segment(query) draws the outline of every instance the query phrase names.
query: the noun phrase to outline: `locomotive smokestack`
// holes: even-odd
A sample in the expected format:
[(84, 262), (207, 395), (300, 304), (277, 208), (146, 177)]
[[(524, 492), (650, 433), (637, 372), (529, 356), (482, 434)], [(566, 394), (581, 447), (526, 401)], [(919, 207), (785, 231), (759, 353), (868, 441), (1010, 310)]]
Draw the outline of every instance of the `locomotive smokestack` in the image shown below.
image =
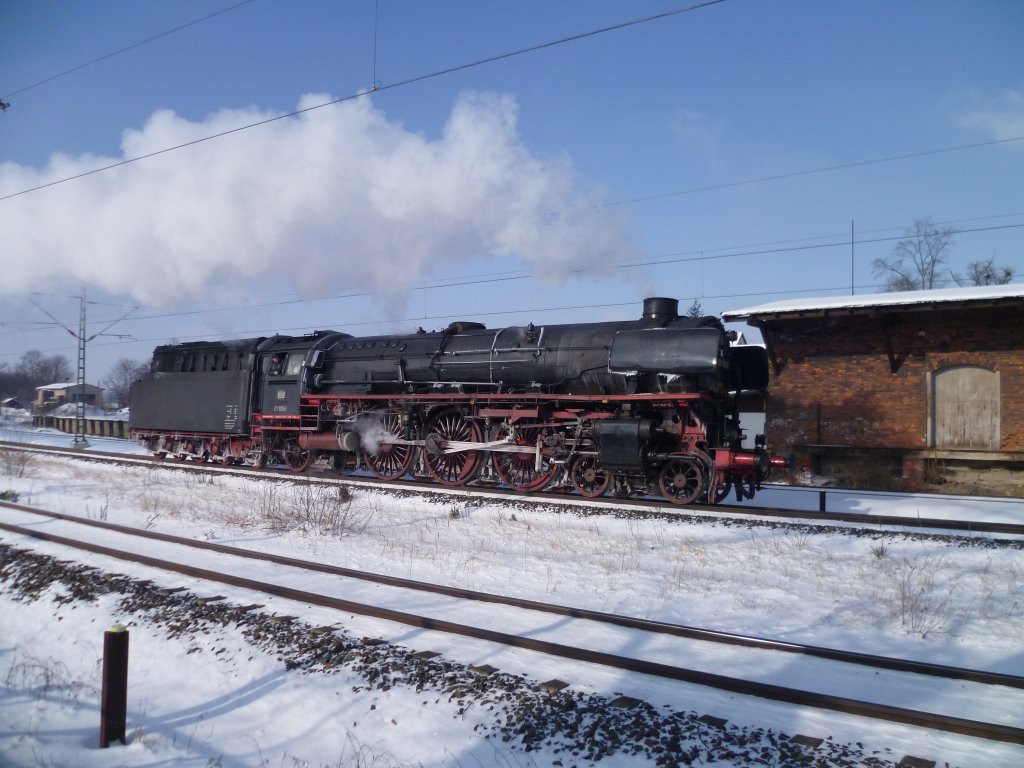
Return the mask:
[(661, 297), (645, 298), (643, 305), (643, 314), (642, 319), (647, 321), (662, 322), (676, 318), (678, 315), (678, 299)]

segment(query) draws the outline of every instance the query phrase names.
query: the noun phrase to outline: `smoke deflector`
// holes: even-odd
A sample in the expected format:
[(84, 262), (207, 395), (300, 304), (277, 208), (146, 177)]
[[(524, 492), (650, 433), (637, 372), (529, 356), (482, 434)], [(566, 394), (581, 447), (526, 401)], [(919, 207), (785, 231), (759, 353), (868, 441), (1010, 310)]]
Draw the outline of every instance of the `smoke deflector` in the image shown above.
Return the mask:
[(712, 374), (717, 372), (721, 363), (720, 358), (721, 331), (717, 328), (696, 328), (688, 329), (666, 328), (620, 331), (614, 335), (609, 354), (609, 370), (616, 372), (643, 372), (677, 374)]

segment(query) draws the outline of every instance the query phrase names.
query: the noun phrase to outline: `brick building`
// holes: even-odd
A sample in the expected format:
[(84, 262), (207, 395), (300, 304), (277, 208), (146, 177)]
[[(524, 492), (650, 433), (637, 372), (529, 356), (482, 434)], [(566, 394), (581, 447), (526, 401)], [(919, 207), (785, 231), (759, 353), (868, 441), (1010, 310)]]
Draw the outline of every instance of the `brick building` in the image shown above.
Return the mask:
[(1024, 496), (1024, 284), (785, 301), (724, 313), (726, 321), (744, 320), (761, 330), (771, 360), (771, 379), (766, 405), (766, 436), (772, 453), (790, 457), (795, 480), (808, 472), (833, 478), (840, 484), (854, 487), (947, 490), (954, 492)]
[(102, 403), (103, 388), (88, 384), (84, 384), (80, 388), (75, 381), (65, 383), (57, 383), (36, 387), (36, 399), (33, 403), (33, 412), (41, 412), (51, 410), (65, 403), (82, 401), (89, 405), (98, 405)]

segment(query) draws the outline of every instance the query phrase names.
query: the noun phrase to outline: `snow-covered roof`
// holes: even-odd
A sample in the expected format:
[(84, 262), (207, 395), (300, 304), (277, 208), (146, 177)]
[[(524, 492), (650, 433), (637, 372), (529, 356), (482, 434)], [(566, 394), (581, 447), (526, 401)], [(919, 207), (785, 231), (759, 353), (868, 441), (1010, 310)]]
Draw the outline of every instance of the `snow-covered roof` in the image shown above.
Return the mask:
[(835, 311), (924, 306), (936, 304), (982, 302), (1009, 299), (1024, 299), (1024, 284), (1001, 285), (855, 295), (784, 300), (752, 307), (724, 312), (722, 317), (728, 322), (769, 315), (816, 313)]
[[(55, 383), (36, 387), (36, 391), (43, 390), (63, 390), (72, 388), (77, 386), (77, 382), (66, 382), (64, 383)], [(84, 387), (98, 390), (102, 388), (89, 384), (85, 384)]]

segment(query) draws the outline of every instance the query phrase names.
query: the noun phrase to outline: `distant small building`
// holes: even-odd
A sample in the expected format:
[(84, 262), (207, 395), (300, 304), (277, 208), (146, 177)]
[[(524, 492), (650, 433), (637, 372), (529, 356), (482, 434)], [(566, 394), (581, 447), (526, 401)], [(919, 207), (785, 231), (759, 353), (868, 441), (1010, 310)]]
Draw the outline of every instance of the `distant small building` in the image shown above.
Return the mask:
[(766, 409), (766, 433), (770, 450), (790, 457), (797, 480), (802, 473), (822, 474), (854, 487), (913, 489), (940, 482), (957, 492), (1024, 494), (1024, 285), (1011, 285), (819, 298), (777, 302), (722, 314), (727, 321), (743, 320), (760, 329), (772, 362)]
[(88, 405), (94, 405), (101, 404), (103, 388), (92, 385), (85, 384), (80, 387), (74, 382), (68, 383), (57, 383), (36, 387), (37, 396), (33, 404), (33, 411), (38, 412), (51, 410), (65, 403), (82, 401)]
[(16, 397), (8, 397), (0, 399), (0, 407), (16, 409), (21, 409), (24, 407), (21, 401)]

